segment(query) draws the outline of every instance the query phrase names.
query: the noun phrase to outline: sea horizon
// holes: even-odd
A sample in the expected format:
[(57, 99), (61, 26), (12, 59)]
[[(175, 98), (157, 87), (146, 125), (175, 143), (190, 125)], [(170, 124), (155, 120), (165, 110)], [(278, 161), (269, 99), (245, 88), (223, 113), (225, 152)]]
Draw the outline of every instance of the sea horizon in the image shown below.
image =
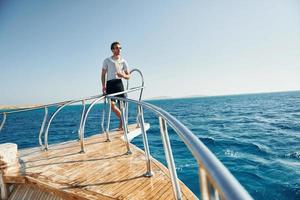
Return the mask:
[[(285, 93), (296, 92), (300, 92), (300, 90), (286, 90), (284, 91), (275, 91), (265, 92), (237, 93), (224, 94), (216, 95), (206, 95), (202, 94), (196, 95), (198, 94), (193, 95), (179, 96), (178, 97), (174, 96), (158, 96), (146, 98), (144, 99), (142, 98), (143, 101), (150, 101), (163, 100), (182, 99), (202, 98), (211, 97), (216, 97), (231, 96), (250, 95), (268, 94), (279, 93)], [(41, 103), (36, 103), (34, 104), (0, 104), (0, 111), (3, 110), (8, 110), (19, 109), (28, 108), (45, 105)], [(75, 103), (71, 105), (79, 105), (82, 103)], [(104, 102), (100, 102), (96, 104), (101, 104)], [(63, 100), (59, 101), (56, 102), (58, 102), (65, 101)], [(89, 105), (89, 103), (86, 104)]]

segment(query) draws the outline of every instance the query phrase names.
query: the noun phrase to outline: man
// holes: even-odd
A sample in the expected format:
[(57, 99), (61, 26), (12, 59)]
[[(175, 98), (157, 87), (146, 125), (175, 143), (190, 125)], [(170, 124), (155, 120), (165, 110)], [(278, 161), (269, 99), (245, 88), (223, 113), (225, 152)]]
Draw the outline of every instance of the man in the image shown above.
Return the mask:
[[(127, 61), (121, 57), (120, 53), (121, 51), (121, 46), (119, 42), (113, 42), (111, 45), (111, 50), (113, 54), (112, 56), (105, 59), (103, 63), (101, 79), (102, 83), (102, 90), (103, 94), (111, 94), (124, 91), (124, 87), (122, 82), (122, 78), (127, 79), (131, 78), (130, 77)], [(121, 113), (119, 109), (116, 105), (116, 104), (115, 100), (111, 100), (111, 107), (119, 119), (120, 120), (119, 127), (121, 131), (122, 127)], [(116, 96), (120, 97), (126, 97), (124, 96), (126, 95), (122, 94)]]

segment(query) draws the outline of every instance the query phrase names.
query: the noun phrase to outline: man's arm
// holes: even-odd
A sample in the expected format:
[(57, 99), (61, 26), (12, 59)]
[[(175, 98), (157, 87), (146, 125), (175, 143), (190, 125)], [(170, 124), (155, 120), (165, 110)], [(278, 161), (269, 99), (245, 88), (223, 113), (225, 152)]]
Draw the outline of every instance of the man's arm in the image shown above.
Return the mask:
[(102, 69), (101, 79), (102, 85), (102, 91), (104, 95), (106, 92), (106, 74), (107, 70), (106, 69)]
[(128, 64), (126, 60), (124, 60), (123, 71), (122, 76), (120, 76), (127, 80), (130, 78), (130, 74), (128, 68), (129, 70)]

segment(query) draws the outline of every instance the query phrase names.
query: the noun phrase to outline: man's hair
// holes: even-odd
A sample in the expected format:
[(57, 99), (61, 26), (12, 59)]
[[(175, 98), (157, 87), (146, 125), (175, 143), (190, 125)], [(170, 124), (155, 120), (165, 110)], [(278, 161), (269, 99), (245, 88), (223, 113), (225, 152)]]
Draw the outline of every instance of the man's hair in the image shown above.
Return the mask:
[(116, 45), (120, 44), (119, 45), (121, 44), (117, 41), (116, 41), (112, 43), (111, 46), (111, 50), (113, 50), (115, 46)]

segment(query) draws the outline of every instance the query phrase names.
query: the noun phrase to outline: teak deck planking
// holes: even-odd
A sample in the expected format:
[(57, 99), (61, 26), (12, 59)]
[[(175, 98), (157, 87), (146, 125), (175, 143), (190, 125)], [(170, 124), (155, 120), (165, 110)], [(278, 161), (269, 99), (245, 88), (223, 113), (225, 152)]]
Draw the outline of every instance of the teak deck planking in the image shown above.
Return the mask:
[[(77, 141), (72, 141), (51, 145), (48, 151), (42, 151), (40, 147), (20, 150), (19, 152), (20, 168), (8, 169), (4, 177), (6, 183), (26, 183), (35, 186), (58, 196), (52, 198), (73, 199), (170, 199), (174, 199), (171, 181), (167, 168), (155, 159), (151, 157), (151, 166), (154, 176), (150, 177), (151, 178), (142, 176), (146, 171), (145, 155), (143, 151), (134, 145), (130, 144), (132, 154), (128, 155), (125, 143), (121, 137), (124, 133), (121, 131), (110, 132), (111, 142), (106, 142), (106, 136), (103, 134), (98, 134), (85, 139), (85, 153), (79, 153), (81, 144)], [(183, 199), (197, 199), (191, 191), (179, 180)], [(129, 131), (136, 130), (136, 125), (129, 125)]]

